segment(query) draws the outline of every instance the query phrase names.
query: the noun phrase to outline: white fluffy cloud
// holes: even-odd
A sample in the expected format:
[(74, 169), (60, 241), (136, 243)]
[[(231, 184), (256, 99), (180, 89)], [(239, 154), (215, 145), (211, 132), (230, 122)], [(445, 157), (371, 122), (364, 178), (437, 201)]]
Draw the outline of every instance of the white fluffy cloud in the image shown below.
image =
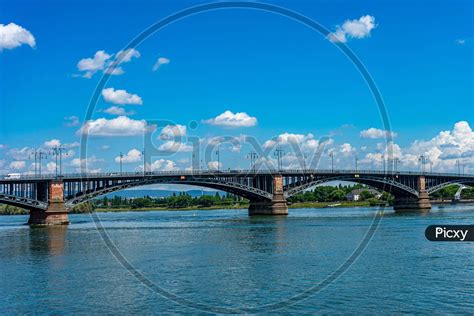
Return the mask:
[(106, 63), (112, 56), (108, 54), (103, 50), (101, 50), (96, 52), (93, 58), (85, 58), (80, 60), (77, 65), (77, 69), (83, 73), (83, 78), (91, 78), (96, 72), (100, 70), (104, 70)]
[[(122, 160), (123, 163), (133, 163), (141, 161), (142, 157), (142, 152), (137, 149), (132, 149), (125, 155), (123, 155)], [(118, 156), (115, 158), (115, 162), (119, 163), (120, 161), (120, 156)]]
[(71, 167), (75, 168), (76, 172), (81, 172), (85, 170), (87, 172), (100, 172), (101, 169), (96, 167), (99, 164), (103, 164), (105, 160), (101, 159), (95, 157), (97, 156), (90, 156), (90, 157), (82, 159), (78, 158), (75, 158), (71, 160), (70, 165)]
[(87, 78), (91, 78), (95, 73), (99, 71), (103, 71), (109, 74), (114, 75), (120, 75), (124, 73), (123, 67), (118, 66), (124, 63), (130, 62), (134, 58), (140, 57), (140, 53), (132, 48), (124, 51), (120, 51), (116, 54), (109, 54), (102, 50), (97, 51), (92, 58), (84, 58), (79, 61), (77, 65), (78, 70), (83, 73), (81, 77)]
[(26, 29), (14, 23), (10, 23), (6, 25), (0, 23), (0, 53), (4, 49), (13, 49), (22, 45), (26, 44), (33, 48), (36, 46), (36, 42), (34, 36)]
[(133, 115), (136, 113), (133, 111), (129, 111), (127, 112), (124, 108), (116, 106), (112, 106), (104, 110), (103, 111), (103, 112), (111, 115), (115, 115), (124, 116), (129, 115)]
[(91, 120), (85, 123), (77, 132), (78, 135), (85, 134), (92, 136), (103, 136), (107, 137), (112, 136), (132, 136), (141, 135), (149, 128), (154, 128), (151, 126), (149, 126), (145, 120), (133, 120), (126, 116), (120, 116), (114, 119), (110, 119), (100, 118), (95, 120)]
[(345, 21), (342, 26), (338, 26), (335, 32), (329, 34), (328, 38), (333, 42), (339, 42), (343, 43), (347, 42), (348, 38), (355, 38), (359, 39), (364, 38), (370, 36), (370, 32), (376, 27), (375, 21), (375, 17), (369, 15), (365, 15), (358, 19), (350, 20)]
[(192, 147), (192, 146), (185, 143), (180, 142), (172, 140), (170, 140), (165, 142), (158, 147), (159, 150), (167, 152), (191, 152), (193, 148)]
[(128, 93), (126, 90), (122, 90), (118, 89), (116, 90), (113, 88), (107, 88), (102, 90), (102, 95), (105, 101), (111, 103), (121, 105), (133, 104), (137, 104), (139, 105), (143, 104), (141, 97), (135, 94)]
[(155, 63), (152, 69), (152, 71), (156, 71), (163, 65), (168, 64), (170, 63), (170, 59), (163, 57), (159, 57)]
[(389, 162), (393, 159), (399, 159), (399, 166), (409, 169), (420, 168), (420, 156), (423, 155), (427, 158), (428, 163), (432, 165), (434, 172), (450, 172), (457, 171), (457, 160), (471, 171), (474, 167), (474, 134), (468, 122), (464, 121), (460, 121), (455, 124), (452, 130), (442, 131), (430, 140), (416, 140), (408, 148), (401, 148), (399, 145), (392, 142), (386, 146), (381, 144), (377, 153), (367, 153), (365, 157), (361, 162), (364, 163), (374, 163), (380, 166), (384, 160)]
[(186, 126), (178, 124), (174, 125), (168, 125), (163, 128), (160, 134), (159, 138), (163, 140), (175, 139), (176, 138), (182, 137), (186, 135), (187, 130)]
[(129, 48), (131, 49), (124, 50), (120, 50), (116, 55), (116, 59), (118, 64), (127, 63), (131, 61), (133, 57), (134, 58), (139, 58), (141, 55), (138, 50), (133, 49), (135, 48)]
[(354, 154), (356, 150), (352, 145), (348, 143), (345, 143), (340, 146), (340, 151), (342, 155), (346, 157), (350, 156)]
[(221, 162), (215, 161), (210, 161), (207, 163), (208, 169), (213, 170), (217, 170), (222, 168), (223, 164)]
[(26, 166), (26, 162), (24, 161), (12, 161), (9, 166), (12, 169), (17, 170), (21, 170), (25, 168)]
[(50, 148), (60, 146), (61, 144), (60, 140), (56, 139), (52, 139), (48, 141), (45, 141), (43, 145), (45, 146), (43, 147)]
[(394, 132), (374, 128), (373, 127), (368, 129), (360, 132), (360, 136), (363, 138), (367, 138), (374, 139), (384, 138), (390, 135), (392, 136), (390, 137), (395, 137), (398, 135)]
[(257, 125), (257, 119), (248, 115), (247, 113), (243, 112), (234, 113), (228, 110), (214, 118), (203, 121), (208, 124), (219, 126), (236, 128), (237, 127), (251, 127)]
[(149, 164), (147, 164), (147, 170), (154, 171), (174, 171), (179, 169), (173, 161), (169, 160), (161, 159), (157, 159), (159, 160), (155, 160), (151, 165)]

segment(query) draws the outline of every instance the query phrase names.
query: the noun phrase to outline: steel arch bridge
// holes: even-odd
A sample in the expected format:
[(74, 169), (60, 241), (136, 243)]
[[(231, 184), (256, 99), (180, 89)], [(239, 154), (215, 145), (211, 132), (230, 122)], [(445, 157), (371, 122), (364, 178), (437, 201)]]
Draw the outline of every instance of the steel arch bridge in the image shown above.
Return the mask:
[(474, 185), (474, 175), (448, 174), (444, 173), (388, 172), (365, 170), (258, 170), (234, 170), (222, 171), (194, 170), (192, 171), (179, 171), (135, 173), (104, 173), (68, 174), (58, 177), (53, 175), (31, 176), (23, 176), (15, 178), (4, 177), (0, 178), (0, 203), (22, 207), (37, 213), (42, 213), (41, 218), (54, 213), (67, 214), (68, 209), (76, 205), (109, 193), (129, 188), (154, 184), (178, 184), (200, 186), (225, 191), (248, 199), (251, 206), (249, 210), (250, 215), (267, 214), (287, 214), (286, 199), (314, 186), (333, 181), (346, 181), (364, 184), (395, 195), (395, 209), (430, 209), (428, 195), (451, 184)]

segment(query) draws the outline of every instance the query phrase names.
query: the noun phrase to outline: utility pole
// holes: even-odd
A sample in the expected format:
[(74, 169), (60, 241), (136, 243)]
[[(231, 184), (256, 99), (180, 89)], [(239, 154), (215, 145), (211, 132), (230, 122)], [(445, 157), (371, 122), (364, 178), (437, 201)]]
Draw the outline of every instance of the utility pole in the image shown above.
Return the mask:
[[(62, 155), (65, 150), (66, 152), (66, 149), (61, 145), (57, 146), (55, 146), (51, 148), (51, 154), (55, 156), (55, 167), (56, 177), (61, 176), (62, 174)], [(59, 175), (58, 172), (58, 157), (59, 159)]]
[(119, 157), (120, 169), (120, 173), (122, 173), (122, 164), (123, 154), (121, 151)]
[(47, 156), (45, 152), (44, 152), (40, 149), (34, 149), (32, 153), (34, 157), (35, 163), (35, 176), (39, 174), (40, 176), (42, 172), (41, 169), (41, 162), (43, 158), (47, 158)]
[(456, 164), (458, 168), (458, 175), (461, 175), (461, 166), (460, 161), (458, 158), (456, 161)]
[(331, 159), (331, 168), (333, 174), (334, 172), (334, 153), (332, 150), (329, 155), (330, 155)]
[(219, 173), (220, 167), (220, 156), (219, 149), (216, 150), (217, 162), (217, 170)]
[(277, 157), (278, 163), (278, 170), (281, 171), (282, 169), (282, 158), (284, 154), (284, 150), (279, 147), (275, 149), (274, 156)]
[(383, 166), (383, 171), (385, 174), (386, 170), (386, 156), (383, 152), (382, 154)]
[(399, 164), (400, 160), (399, 158), (395, 158), (393, 159), (394, 165), (394, 171), (397, 172), (398, 166), (398, 162)]
[(419, 160), (421, 163), (421, 170), (424, 175), (425, 172), (425, 165), (427, 162), (427, 158), (423, 153), (421, 156), (420, 154)]
[(256, 169), (255, 163), (256, 165), (256, 160), (258, 157), (257, 153), (255, 151), (251, 151), (248, 155), (247, 158), (250, 159), (251, 170), (253, 171), (257, 170)]
[(146, 165), (145, 152), (145, 148), (143, 148), (141, 154), (142, 152), (143, 162), (143, 176), (147, 175), (146, 174)]

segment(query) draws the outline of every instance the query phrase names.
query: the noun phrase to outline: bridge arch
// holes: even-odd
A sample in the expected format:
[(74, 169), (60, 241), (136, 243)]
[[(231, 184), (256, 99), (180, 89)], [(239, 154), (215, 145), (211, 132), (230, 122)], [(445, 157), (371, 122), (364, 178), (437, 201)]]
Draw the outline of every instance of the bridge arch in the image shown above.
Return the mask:
[(25, 197), (13, 196), (15, 195), (0, 194), (0, 203), (21, 208), (31, 210), (44, 211), (48, 208), (48, 203), (46, 202), (36, 200)]
[(442, 183), (428, 188), (427, 191), (428, 194), (431, 194), (440, 190), (448, 186), (455, 185), (461, 186), (464, 185), (470, 186), (474, 186), (474, 180), (472, 179), (455, 179), (457, 180), (453, 180)]
[(131, 182), (126, 182), (92, 191), (81, 192), (70, 197), (65, 197), (65, 203), (66, 207), (71, 208), (78, 204), (86, 202), (98, 197), (114, 192), (130, 188), (156, 184), (166, 184), (189, 185), (214, 189), (234, 194), (243, 197), (252, 201), (271, 201), (273, 194), (269, 192), (247, 185), (235, 182), (227, 182), (223, 180), (207, 178), (203, 178), (199, 179), (188, 179), (184, 180), (168, 179), (147, 179)]
[(418, 197), (419, 193), (418, 191), (408, 186), (398, 182), (391, 178), (384, 178), (366, 175), (357, 177), (344, 175), (335, 175), (335, 176), (323, 178), (319, 178), (299, 183), (296, 185), (290, 185), (285, 188), (285, 197), (288, 198), (307, 189), (324, 183), (335, 181), (344, 181), (365, 184), (383, 191), (397, 196)]

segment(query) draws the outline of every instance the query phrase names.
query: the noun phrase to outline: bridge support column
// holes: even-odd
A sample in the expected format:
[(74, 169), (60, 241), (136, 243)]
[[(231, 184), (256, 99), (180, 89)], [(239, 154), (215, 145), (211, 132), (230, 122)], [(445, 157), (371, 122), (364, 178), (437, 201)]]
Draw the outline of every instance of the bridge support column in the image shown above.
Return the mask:
[(428, 194), (426, 191), (426, 184), (424, 175), (418, 178), (418, 187), (419, 193), (418, 197), (395, 197), (394, 203), (393, 207), (396, 212), (427, 212), (431, 209), (431, 205)]
[(69, 224), (68, 211), (64, 204), (64, 195), (63, 193), (64, 189), (62, 181), (50, 181), (48, 188), (48, 207), (46, 211), (35, 210), (31, 210), (28, 225), (65, 225)]
[(288, 209), (287, 202), (284, 196), (283, 191), (283, 186), (282, 177), (278, 175), (274, 177), (273, 181), (274, 189), (273, 199), (270, 201), (250, 201), (249, 210), (249, 216), (262, 215), (288, 215)]

